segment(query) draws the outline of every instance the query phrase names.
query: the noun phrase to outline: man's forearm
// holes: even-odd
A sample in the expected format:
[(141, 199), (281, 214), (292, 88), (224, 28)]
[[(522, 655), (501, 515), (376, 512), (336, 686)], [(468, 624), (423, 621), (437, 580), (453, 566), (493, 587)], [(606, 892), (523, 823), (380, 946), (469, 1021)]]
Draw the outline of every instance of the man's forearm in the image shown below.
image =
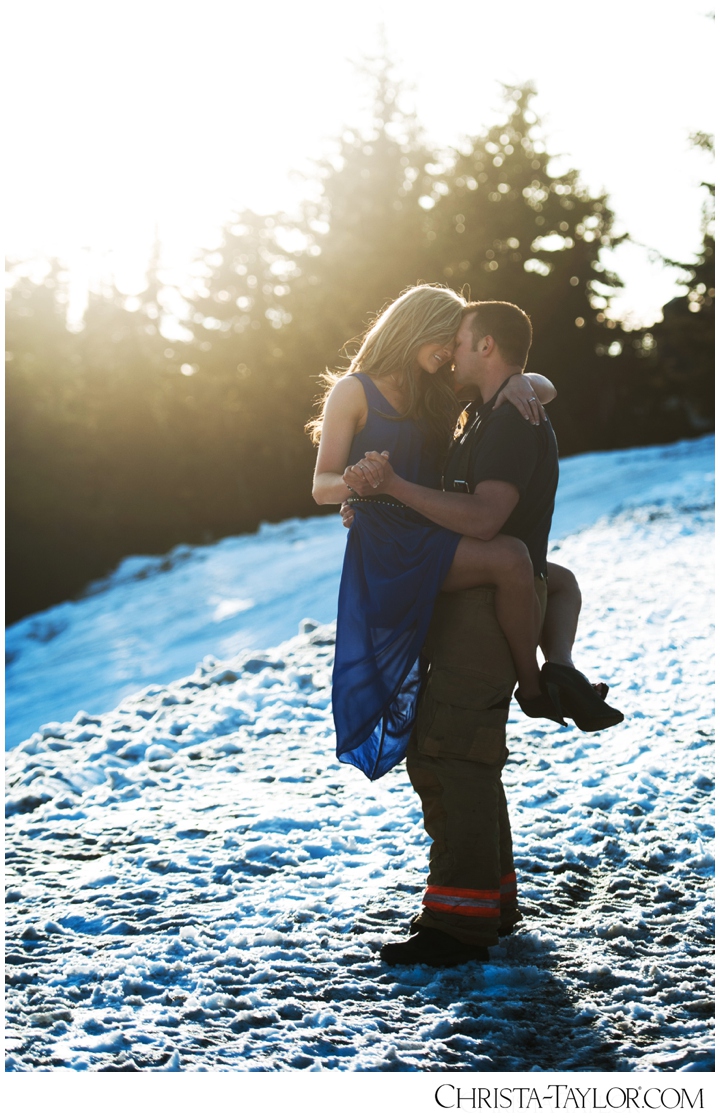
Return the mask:
[(443, 492), (415, 484), (396, 476), (386, 492), (414, 510), (440, 526), (468, 536), (483, 540), (491, 540), (499, 531), (502, 526), (498, 522), (498, 516), (496, 512), (488, 508), (488, 504), (476, 495)]

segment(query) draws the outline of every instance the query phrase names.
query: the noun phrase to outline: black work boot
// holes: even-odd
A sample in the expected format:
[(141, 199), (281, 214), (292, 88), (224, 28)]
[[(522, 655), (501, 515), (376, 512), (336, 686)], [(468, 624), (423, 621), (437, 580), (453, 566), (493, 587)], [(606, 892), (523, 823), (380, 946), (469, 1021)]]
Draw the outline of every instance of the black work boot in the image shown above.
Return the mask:
[(426, 964), (437, 967), (449, 967), (473, 961), (489, 961), (488, 949), (484, 946), (477, 946), (466, 944), (443, 932), (427, 926), (416, 925), (416, 931), (407, 941), (386, 943), (380, 950), (381, 959), (386, 963), (396, 965)]
[(523, 915), (519, 910), (515, 909), (501, 914), (500, 923), (498, 929), (498, 937), (501, 938), (511, 935), (518, 927), (523, 920)]

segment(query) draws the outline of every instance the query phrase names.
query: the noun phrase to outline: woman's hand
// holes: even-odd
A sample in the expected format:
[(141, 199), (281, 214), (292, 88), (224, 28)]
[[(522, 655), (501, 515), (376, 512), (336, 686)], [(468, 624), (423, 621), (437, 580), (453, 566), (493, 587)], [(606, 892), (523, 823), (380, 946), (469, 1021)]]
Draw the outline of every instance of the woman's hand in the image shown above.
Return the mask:
[(378, 490), (382, 493), (390, 493), (391, 484), (397, 476), (390, 462), (389, 452), (385, 451), (381, 453), (372, 451), (367, 453), (363, 462), (374, 468), (379, 476)]
[(347, 467), (342, 476), (344, 483), (360, 497), (366, 497), (378, 492), (386, 482), (386, 476), (389, 465), (389, 453), (369, 452), (363, 459), (353, 466)]
[(546, 418), (545, 410), (536, 395), (534, 387), (528, 377), (523, 374), (514, 374), (500, 392), (493, 411), (502, 405), (505, 401), (509, 401), (520, 412), (522, 416), (536, 426)]

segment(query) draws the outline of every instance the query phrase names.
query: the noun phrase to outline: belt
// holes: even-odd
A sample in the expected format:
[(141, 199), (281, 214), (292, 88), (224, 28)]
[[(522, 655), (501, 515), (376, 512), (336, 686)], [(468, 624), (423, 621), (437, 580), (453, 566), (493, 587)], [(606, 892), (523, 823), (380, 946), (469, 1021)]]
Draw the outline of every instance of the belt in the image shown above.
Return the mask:
[(351, 496), (346, 499), (347, 503), (353, 505), (361, 503), (372, 503), (403, 508), (408, 508), (406, 504), (389, 495), (384, 495), (376, 498), (371, 496), (365, 497), (355, 496)]

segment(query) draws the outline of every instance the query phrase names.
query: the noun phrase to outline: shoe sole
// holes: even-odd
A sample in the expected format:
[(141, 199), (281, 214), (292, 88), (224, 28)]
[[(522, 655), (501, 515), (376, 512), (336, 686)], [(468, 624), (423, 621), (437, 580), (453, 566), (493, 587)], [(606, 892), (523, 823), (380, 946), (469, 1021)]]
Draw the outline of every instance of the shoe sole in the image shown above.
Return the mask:
[(589, 733), (604, 730), (618, 725), (624, 721), (624, 717), (623, 713), (617, 712), (615, 717), (611, 719), (604, 719), (596, 721), (580, 720), (575, 718), (571, 711), (566, 707), (565, 709), (567, 713), (581, 731)]

